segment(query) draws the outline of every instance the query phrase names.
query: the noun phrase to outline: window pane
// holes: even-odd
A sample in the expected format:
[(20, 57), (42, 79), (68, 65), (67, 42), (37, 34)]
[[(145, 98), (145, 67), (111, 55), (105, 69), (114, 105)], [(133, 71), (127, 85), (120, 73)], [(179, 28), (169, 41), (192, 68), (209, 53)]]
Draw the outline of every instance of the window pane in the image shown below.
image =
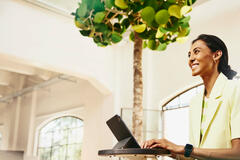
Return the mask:
[(184, 145), (187, 143), (188, 143), (189, 128), (188, 111), (189, 108), (179, 108), (181, 109), (169, 110), (168, 110), (164, 112), (165, 118), (165, 137), (170, 140), (178, 144), (180, 144)]
[(51, 160), (51, 148), (39, 148), (38, 153), (40, 156), (40, 160)]
[[(144, 109), (143, 112), (143, 138), (144, 140), (151, 139), (153, 138), (151, 137), (160, 138), (162, 135), (162, 131), (161, 133), (162, 128), (161, 124), (161, 110), (152, 110)], [(130, 130), (132, 131), (132, 108), (122, 108), (122, 112), (121, 116), (123, 120)]]
[(179, 97), (176, 97), (176, 98), (169, 102), (166, 106), (167, 109), (177, 108), (181, 106), (180, 105)]
[(53, 133), (53, 146), (56, 146), (63, 145), (67, 144), (67, 137), (68, 135), (67, 130), (58, 130), (54, 132)]
[(51, 147), (52, 143), (52, 134), (54, 133), (50, 132), (48, 132), (44, 134), (40, 134), (39, 148), (40, 147)]
[(41, 130), (39, 136), (39, 142), (38, 155), (40, 160), (72, 160), (77, 159), (75, 160), (80, 160), (81, 154), (81, 147), (83, 136), (83, 124), (82, 120), (79, 119), (74, 117), (63, 117), (54, 120), (49, 123), (44, 127)]
[(65, 146), (61, 146), (53, 147), (52, 152), (52, 160), (65, 160), (66, 150), (66, 146), (64, 145)]
[(77, 143), (81, 143), (83, 138), (83, 131), (82, 127), (80, 128), (76, 128), (69, 130), (69, 134), (68, 139), (69, 137), (68, 143), (71, 144)]
[(181, 102), (180, 106), (183, 107), (188, 106), (190, 101), (195, 94), (196, 96), (196, 88), (194, 88), (184, 93), (179, 96), (180, 100), (180, 104)]

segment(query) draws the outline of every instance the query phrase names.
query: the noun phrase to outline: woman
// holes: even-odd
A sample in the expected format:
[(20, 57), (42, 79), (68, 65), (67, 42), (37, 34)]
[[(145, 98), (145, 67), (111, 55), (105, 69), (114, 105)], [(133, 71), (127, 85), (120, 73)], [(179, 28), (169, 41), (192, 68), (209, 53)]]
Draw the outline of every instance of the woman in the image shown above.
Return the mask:
[(204, 93), (198, 95), (191, 100), (189, 113), (190, 129), (189, 138), (190, 136), (190, 144), (186, 144), (185, 146), (177, 145), (165, 139), (155, 139), (144, 142), (141, 148), (152, 148), (159, 147), (167, 149), (171, 151), (172, 157), (179, 159), (201, 159), (206, 160), (210, 159), (233, 160), (240, 160), (240, 82), (235, 80), (231, 80), (236, 74), (236, 72), (232, 70), (228, 64), (228, 52), (224, 42), (215, 36), (203, 34), (192, 42), (191, 48), (188, 54), (189, 60), (189, 67), (191, 68), (193, 76), (200, 76), (203, 81), (205, 89)]

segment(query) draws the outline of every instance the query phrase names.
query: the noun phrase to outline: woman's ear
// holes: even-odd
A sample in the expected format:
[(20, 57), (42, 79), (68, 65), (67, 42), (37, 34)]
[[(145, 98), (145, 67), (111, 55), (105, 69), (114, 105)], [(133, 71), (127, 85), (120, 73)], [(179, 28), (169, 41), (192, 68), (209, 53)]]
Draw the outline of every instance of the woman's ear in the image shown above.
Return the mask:
[(222, 56), (222, 51), (221, 50), (217, 50), (217, 51), (213, 53), (213, 58), (215, 62), (219, 60), (220, 60), (220, 59)]

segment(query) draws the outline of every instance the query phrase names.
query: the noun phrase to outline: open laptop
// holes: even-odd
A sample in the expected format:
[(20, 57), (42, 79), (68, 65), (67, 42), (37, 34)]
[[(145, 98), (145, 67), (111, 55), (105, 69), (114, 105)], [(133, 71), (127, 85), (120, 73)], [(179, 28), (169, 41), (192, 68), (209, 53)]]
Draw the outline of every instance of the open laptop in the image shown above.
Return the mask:
[(119, 115), (115, 115), (106, 122), (108, 126), (118, 141), (118, 143), (112, 148), (115, 149), (134, 148), (141, 148), (140, 146), (128, 128), (124, 122)]
[(147, 157), (152, 158), (156, 158), (156, 156), (163, 155), (170, 155), (170, 151), (160, 148), (144, 148), (142, 149), (124, 122), (119, 115), (115, 115), (106, 122), (112, 132), (118, 141), (118, 143), (112, 148), (114, 149), (100, 150), (98, 151), (98, 155), (101, 156), (114, 156), (125, 157), (134, 156), (134, 157), (138, 156), (142, 156), (145, 158)]

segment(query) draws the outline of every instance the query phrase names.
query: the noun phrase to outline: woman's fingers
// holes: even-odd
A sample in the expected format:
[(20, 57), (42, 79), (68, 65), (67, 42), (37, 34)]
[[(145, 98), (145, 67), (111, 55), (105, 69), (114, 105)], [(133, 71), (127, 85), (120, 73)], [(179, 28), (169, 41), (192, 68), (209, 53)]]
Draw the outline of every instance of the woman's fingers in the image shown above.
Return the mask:
[(150, 147), (151, 148), (163, 148), (161, 144), (157, 143), (159, 144), (155, 144)]
[(178, 145), (175, 144), (171, 142), (166, 139), (151, 139), (153, 140), (146, 141), (143, 143), (142, 148), (161, 148), (169, 150), (172, 154), (183, 154), (184, 152), (184, 146)]
[(142, 145), (141, 147), (144, 148), (151, 148), (151, 146), (155, 144), (156, 142), (157, 144), (157, 140), (153, 139), (151, 140), (145, 141)]

